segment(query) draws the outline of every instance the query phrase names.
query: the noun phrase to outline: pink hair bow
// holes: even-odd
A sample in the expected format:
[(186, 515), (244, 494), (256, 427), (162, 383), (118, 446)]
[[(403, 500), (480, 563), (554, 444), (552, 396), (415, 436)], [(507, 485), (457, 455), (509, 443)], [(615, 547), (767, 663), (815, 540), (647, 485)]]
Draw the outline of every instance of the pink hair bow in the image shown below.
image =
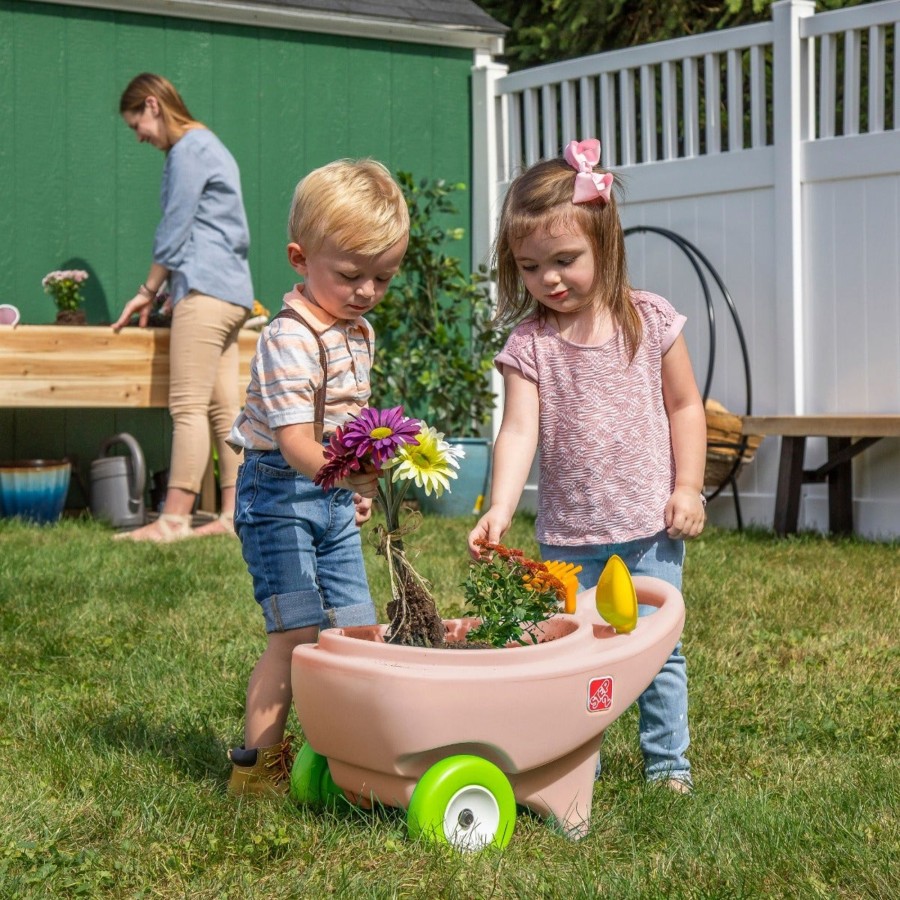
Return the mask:
[(614, 179), (611, 173), (594, 173), (593, 168), (599, 165), (601, 145), (598, 139), (587, 139), (581, 142), (572, 141), (565, 147), (564, 158), (576, 171), (573, 203), (584, 203), (599, 199), (605, 204), (609, 202), (611, 194), (611, 187)]

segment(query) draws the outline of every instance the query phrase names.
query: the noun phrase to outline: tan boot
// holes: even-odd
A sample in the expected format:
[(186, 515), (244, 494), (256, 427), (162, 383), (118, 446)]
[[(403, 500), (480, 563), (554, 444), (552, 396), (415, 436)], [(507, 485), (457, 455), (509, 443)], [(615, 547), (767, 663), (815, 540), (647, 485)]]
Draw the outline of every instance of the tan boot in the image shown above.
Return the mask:
[(229, 750), (229, 758), (234, 764), (227, 791), (234, 796), (257, 795), (277, 798), (287, 796), (290, 784), (290, 775), (294, 754), (292, 748), (293, 736), (288, 736), (280, 743), (266, 748), (256, 748), (254, 757), (254, 751), (241, 748)]

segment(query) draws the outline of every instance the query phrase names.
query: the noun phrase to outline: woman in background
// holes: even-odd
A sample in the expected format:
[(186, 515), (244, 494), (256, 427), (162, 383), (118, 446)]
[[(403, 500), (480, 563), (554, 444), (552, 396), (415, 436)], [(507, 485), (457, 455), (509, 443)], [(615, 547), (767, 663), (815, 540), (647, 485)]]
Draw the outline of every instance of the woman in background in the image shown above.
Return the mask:
[[(236, 476), (240, 459), (225, 443), (241, 405), (238, 383), (238, 335), (253, 306), (253, 291), (248, 263), (249, 235), (237, 164), (228, 150), (206, 126), (194, 119), (174, 85), (161, 75), (142, 73), (131, 80), (120, 98), (120, 114), (141, 143), (149, 143), (166, 154), (161, 187), (162, 218), (156, 230), (152, 262), (147, 276), (112, 327), (117, 332), (137, 313), (139, 326), (146, 326), (156, 297), (167, 281), (171, 315), (169, 408), (174, 428), (167, 494), (161, 515), (153, 522), (120, 537), (141, 541), (167, 542), (204, 534), (233, 533)], [(218, 450), (221, 514), (216, 520), (197, 529), (191, 529), (192, 512), (210, 456), (210, 432)]]

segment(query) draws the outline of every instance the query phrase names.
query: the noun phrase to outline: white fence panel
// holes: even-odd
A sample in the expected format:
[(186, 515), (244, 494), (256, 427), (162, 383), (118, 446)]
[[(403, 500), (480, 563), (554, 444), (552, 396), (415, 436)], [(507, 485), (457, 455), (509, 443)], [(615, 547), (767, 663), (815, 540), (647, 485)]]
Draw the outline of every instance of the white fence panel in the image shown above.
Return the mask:
[[(900, 21), (900, 0), (817, 14), (811, 0), (786, 0), (773, 6), (773, 22), (596, 55), (492, 79), (497, 105), (494, 144), (485, 155), (493, 167), (494, 207), (511, 177), (543, 156), (556, 156), (570, 139), (599, 136), (605, 162), (627, 186), (624, 226), (644, 224), (667, 228), (690, 240), (709, 258), (734, 296), (750, 350), (754, 413), (900, 413), (900, 68), (896, 63)], [(656, 236), (628, 237), (632, 282), (667, 296), (689, 317), (688, 343), (698, 371), (705, 369), (704, 309), (697, 278), (679, 250)], [(863, 535), (900, 537), (900, 440), (886, 439), (854, 460), (855, 529)], [(772, 525), (779, 440), (770, 438), (740, 478), (744, 519)], [(736, 339), (722, 314), (712, 395), (736, 411), (744, 411), (743, 377)], [(826, 487), (805, 486), (800, 527), (822, 528), (827, 521)], [(710, 506), (712, 520), (732, 521), (731, 504), (723, 500)], [(810, 440), (809, 466), (821, 450)], [(486, 259), (489, 241), (479, 248)]]

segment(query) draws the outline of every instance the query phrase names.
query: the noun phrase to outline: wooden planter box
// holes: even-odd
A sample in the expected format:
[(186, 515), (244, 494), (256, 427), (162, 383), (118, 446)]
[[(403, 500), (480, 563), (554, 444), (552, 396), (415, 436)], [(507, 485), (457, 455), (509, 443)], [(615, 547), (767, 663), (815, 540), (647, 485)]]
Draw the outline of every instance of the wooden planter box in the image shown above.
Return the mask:
[[(0, 326), (0, 407), (163, 408), (167, 406), (169, 362), (169, 329), (128, 327), (115, 334), (110, 327), (37, 325), (20, 325), (16, 327)], [(240, 335), (240, 362), (239, 387), (242, 398), (249, 380), (249, 364), (255, 349), (258, 332), (244, 329)]]

